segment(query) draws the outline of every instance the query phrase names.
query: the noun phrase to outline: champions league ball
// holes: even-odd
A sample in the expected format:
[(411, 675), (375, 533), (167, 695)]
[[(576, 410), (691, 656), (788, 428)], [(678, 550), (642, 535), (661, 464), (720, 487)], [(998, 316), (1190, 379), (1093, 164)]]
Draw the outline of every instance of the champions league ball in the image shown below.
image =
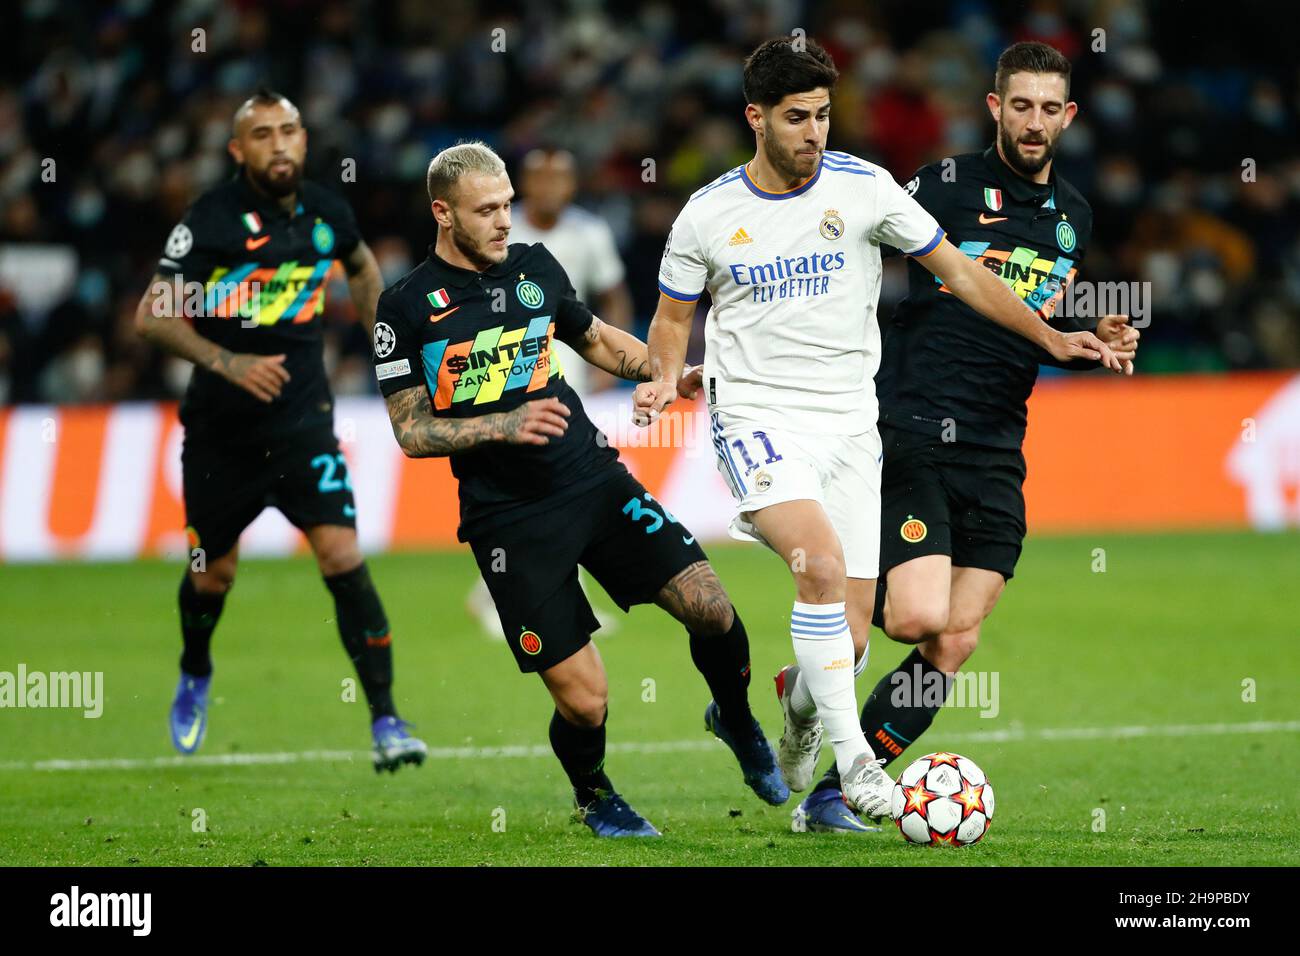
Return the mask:
[(913, 843), (930, 845), (964, 846), (976, 843), (987, 833), (994, 811), (994, 792), (983, 771), (971, 759), (952, 753), (940, 752), (927, 755), (916, 760), (905, 769), (896, 782), (891, 799), (891, 815), (905, 839)]

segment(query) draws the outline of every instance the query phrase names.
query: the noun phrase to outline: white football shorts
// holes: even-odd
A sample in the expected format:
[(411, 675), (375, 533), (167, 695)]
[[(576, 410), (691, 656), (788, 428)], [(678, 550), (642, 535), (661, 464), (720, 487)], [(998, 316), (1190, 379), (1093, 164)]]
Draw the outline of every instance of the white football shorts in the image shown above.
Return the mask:
[(811, 499), (822, 504), (841, 542), (848, 578), (874, 579), (878, 576), (880, 547), (882, 443), (877, 428), (854, 436), (824, 435), (792, 432), (786, 427), (769, 428), (756, 421), (715, 410), (711, 411), (711, 434), (719, 469), (737, 501), (737, 514), (732, 518), (728, 532), (733, 539), (766, 543), (748, 517), (754, 511), (790, 500)]

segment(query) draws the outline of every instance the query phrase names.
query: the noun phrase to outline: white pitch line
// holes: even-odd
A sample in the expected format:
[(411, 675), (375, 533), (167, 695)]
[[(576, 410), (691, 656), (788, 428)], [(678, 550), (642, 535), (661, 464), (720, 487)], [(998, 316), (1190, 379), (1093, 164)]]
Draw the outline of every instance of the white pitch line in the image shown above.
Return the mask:
[[(935, 734), (936, 742), (1011, 743), (1034, 741), (1092, 740), (1286, 733), (1300, 733), (1300, 720), (1233, 723), (1146, 725), (1095, 727), (1025, 729), (1021, 728), (941, 734)], [(370, 762), (367, 751), (312, 750), (298, 752), (227, 754), (141, 758), (60, 759), (0, 762), (1, 771), (63, 771), (155, 769), (175, 767), (276, 765), (309, 762)], [(542, 758), (553, 756), (548, 745), (511, 745), (495, 747), (435, 747), (429, 749), (428, 757), (435, 760)], [(694, 740), (610, 743), (607, 748), (608, 753), (637, 755), (705, 751), (721, 746), (715, 739), (703, 738)]]

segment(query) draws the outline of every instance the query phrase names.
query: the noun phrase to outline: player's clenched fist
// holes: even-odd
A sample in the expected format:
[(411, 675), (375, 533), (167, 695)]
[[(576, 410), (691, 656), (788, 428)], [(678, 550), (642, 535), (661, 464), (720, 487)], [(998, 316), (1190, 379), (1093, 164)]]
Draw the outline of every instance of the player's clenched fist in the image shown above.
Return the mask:
[(268, 356), (243, 353), (226, 353), (218, 366), (218, 371), (231, 383), (247, 391), (263, 402), (269, 403), (281, 394), (282, 388), (290, 379), (289, 372), (282, 366), (287, 355), (281, 354)]
[(511, 444), (547, 445), (552, 437), (561, 437), (567, 429), (570, 410), (557, 398), (545, 398), (526, 402), (509, 412), (500, 413), (499, 429), (503, 440)]
[(663, 409), (678, 396), (677, 383), (656, 381), (640, 383), (634, 391), (633, 423), (643, 427), (656, 421)]
[(703, 366), (693, 366), (687, 365), (675, 385), (663, 382), (650, 382), (638, 384), (634, 392), (634, 403), (633, 420), (635, 425), (644, 427), (654, 422), (665, 407), (678, 397), (694, 400), (703, 382)]

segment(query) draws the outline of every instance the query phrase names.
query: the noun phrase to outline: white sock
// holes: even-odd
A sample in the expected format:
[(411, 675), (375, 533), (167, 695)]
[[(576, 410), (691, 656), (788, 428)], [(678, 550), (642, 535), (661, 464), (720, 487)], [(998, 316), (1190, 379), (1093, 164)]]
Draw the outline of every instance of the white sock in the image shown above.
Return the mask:
[[(807, 723), (811, 723), (816, 719), (817, 713), (816, 704), (803, 678), (801, 669), (796, 669), (795, 677), (790, 694), (790, 708), (796, 718)], [(867, 667), (869, 659), (869, 643), (862, 655), (857, 661), (853, 670), (854, 678), (860, 677)]]
[(815, 703), (816, 711), (834, 748), (837, 766), (842, 775), (847, 773), (854, 759), (861, 753), (870, 749), (860, 725), (854, 686), (854, 647), (845, 616), (845, 602), (817, 605), (794, 602), (791, 620), (791, 634), (795, 657), (800, 669), (800, 680)]

